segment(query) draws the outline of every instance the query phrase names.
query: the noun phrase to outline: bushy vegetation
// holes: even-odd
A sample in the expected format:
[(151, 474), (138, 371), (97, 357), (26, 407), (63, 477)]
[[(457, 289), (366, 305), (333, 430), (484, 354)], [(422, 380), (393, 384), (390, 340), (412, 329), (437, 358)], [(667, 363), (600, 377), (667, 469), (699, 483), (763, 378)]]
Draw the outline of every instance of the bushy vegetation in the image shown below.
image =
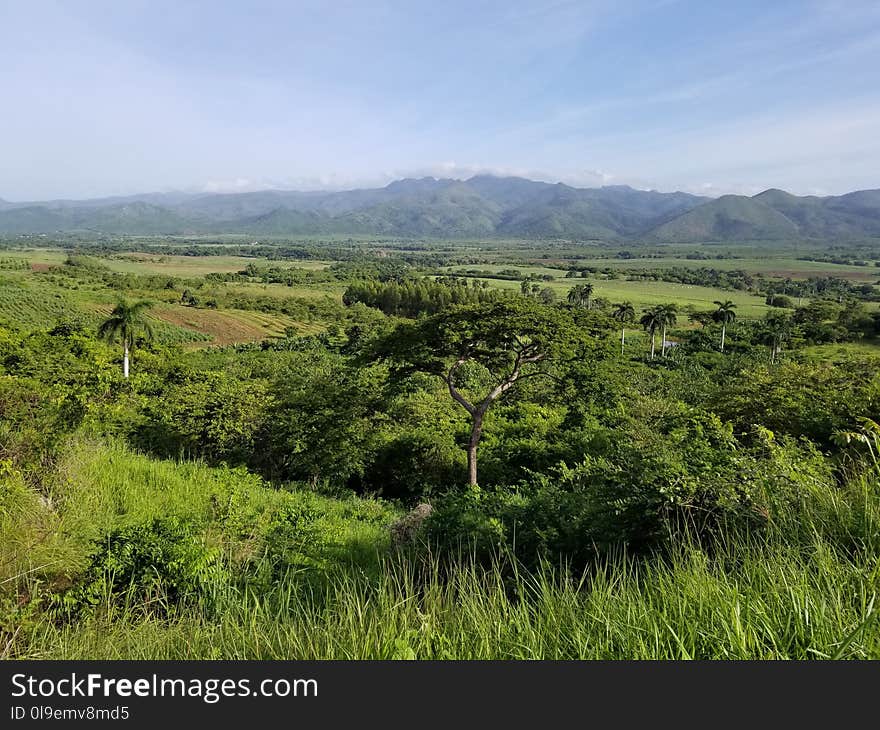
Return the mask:
[[(605, 305), (578, 275), (573, 297), (555, 302), (526, 287), (503, 294), (454, 279), (433, 280), (354, 258), (327, 275), (350, 286), (344, 300), (320, 303), (321, 333), (194, 351), (133, 334), (131, 377), (123, 377), (122, 342), (99, 339), (99, 323), (119, 316), (126, 299), (180, 297), (184, 281), (134, 279), (124, 286), (91, 258), (75, 257), (45, 277), (84, 284), (124, 302), (89, 321), (0, 326), (0, 656), (71, 658), (880, 658), (880, 631), (874, 602), (880, 583), (880, 356), (867, 350), (819, 356), (823, 343), (873, 338), (877, 320), (862, 302), (815, 298), (794, 309), (779, 307), (764, 320), (742, 321), (727, 299), (704, 311)], [(184, 283), (192, 293), (219, 284), (204, 278)], [(641, 318), (648, 337), (620, 336)], [(272, 268), (244, 272), (248, 278), (276, 277)], [(391, 528), (414, 507), (407, 531)], [(651, 356), (651, 326), (661, 344)]]

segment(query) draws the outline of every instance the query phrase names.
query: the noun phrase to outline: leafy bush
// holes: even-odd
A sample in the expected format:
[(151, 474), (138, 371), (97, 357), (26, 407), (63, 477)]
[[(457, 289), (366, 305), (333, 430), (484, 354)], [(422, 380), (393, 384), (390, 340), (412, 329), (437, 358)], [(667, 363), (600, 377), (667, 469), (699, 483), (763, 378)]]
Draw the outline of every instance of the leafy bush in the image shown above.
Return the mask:
[(499, 552), (509, 552), (528, 565), (561, 558), (581, 566), (623, 548), (635, 554), (667, 549), (687, 538), (710, 548), (721, 537), (739, 529), (756, 534), (773, 525), (782, 526), (794, 537), (798, 519), (815, 513), (820, 495), (835, 489), (831, 469), (820, 452), (811, 444), (784, 437), (778, 439), (765, 430), (751, 436), (753, 447), (746, 449), (734, 439), (730, 427), (710, 415), (683, 413), (666, 418), (650, 431), (631, 430), (623, 437), (611, 430), (595, 434), (590, 454), (573, 466), (562, 465), (550, 474), (536, 474), (516, 485), (451, 492), (435, 502), (435, 510), (429, 522), (432, 539), (449, 552), (472, 547), (485, 559)]
[(265, 543), (266, 557), (271, 568), (273, 577), (277, 578), (282, 576), (292, 569), (305, 568), (324, 568), (324, 551), (332, 541), (333, 537), (321, 522), (322, 513), (312, 505), (297, 503), (286, 506), (273, 515), (265, 535)]
[(769, 294), (766, 298), (766, 303), (770, 306), (784, 308), (790, 308), (793, 306), (793, 302), (791, 298), (787, 296), (779, 294)]
[(116, 530), (96, 545), (88, 566), (76, 585), (60, 596), (60, 605), (73, 615), (101, 606), (124, 605), (127, 609), (165, 615), (185, 604), (197, 602), (207, 605), (219, 586), (226, 582), (227, 576), (218, 551), (206, 546), (203, 536), (197, 534), (195, 524), (172, 516)]

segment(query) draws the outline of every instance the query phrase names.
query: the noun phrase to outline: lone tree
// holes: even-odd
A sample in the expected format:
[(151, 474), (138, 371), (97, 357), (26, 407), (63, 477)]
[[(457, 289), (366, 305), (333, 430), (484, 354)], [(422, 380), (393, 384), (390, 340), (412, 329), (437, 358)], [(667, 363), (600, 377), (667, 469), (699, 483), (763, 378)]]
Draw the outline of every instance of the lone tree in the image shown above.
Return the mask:
[(734, 311), (736, 304), (729, 300), (723, 302), (715, 300), (714, 304), (718, 307), (712, 314), (713, 321), (721, 324), (722, 328), (720, 350), (723, 353), (725, 344), (726, 328), (728, 324), (732, 324), (736, 318), (736, 312)]
[(140, 301), (133, 303), (120, 301), (112, 311), (109, 317), (100, 326), (98, 332), (100, 337), (110, 342), (121, 340), (123, 345), (123, 373), (125, 378), (129, 378), (129, 364), (130, 352), (133, 348), (138, 335), (146, 339), (153, 339), (153, 330), (145, 315), (146, 311), (152, 307), (152, 303), (147, 301)]
[(633, 305), (627, 301), (615, 305), (614, 309), (611, 316), (621, 324), (621, 354), (624, 354), (625, 342), (626, 325), (635, 320), (635, 311)]
[[(515, 298), (502, 301), (452, 308), (418, 322), (401, 324), (372, 346), (372, 356), (390, 361), (393, 373), (404, 374), (419, 371), (437, 375), (444, 381), (450, 395), (470, 416), (471, 426), (467, 452), (469, 484), (477, 485), (477, 454), (486, 413), (496, 400), (524, 379), (548, 374), (552, 363), (564, 360), (574, 360), (591, 339), (575, 322), (571, 313), (559, 308), (544, 306), (530, 300)], [(466, 364), (482, 370), (483, 389), (477, 392), (467, 386), (462, 369)]]

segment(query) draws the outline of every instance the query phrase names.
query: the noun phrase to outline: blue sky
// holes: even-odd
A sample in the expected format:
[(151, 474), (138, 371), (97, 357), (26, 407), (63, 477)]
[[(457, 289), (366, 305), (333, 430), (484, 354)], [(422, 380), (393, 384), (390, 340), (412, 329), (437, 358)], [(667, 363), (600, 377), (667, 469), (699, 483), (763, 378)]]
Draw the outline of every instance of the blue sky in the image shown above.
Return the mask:
[(880, 3), (876, 0), (780, 0), (721, 2), (706, 0), (435, 2), (288, 2), (88, 1), (0, 0), (0, 197), (10, 200), (80, 197), (175, 189), (235, 191), (272, 187), (306, 189), (381, 185), (397, 177), (419, 175), (462, 177), (484, 171), (590, 186), (609, 184), (707, 193), (754, 193), (771, 186), (820, 195), (880, 186)]

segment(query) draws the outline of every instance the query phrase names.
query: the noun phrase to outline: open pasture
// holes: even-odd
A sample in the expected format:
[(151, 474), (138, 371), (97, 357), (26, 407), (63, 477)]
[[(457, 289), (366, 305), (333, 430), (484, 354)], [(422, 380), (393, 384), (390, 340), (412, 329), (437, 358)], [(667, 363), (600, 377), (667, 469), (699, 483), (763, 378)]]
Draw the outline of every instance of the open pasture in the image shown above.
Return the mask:
[[(737, 306), (737, 315), (742, 318), (760, 318), (771, 308), (766, 305), (763, 298), (743, 292), (723, 290), (715, 288), (665, 282), (585, 279), (574, 278), (542, 282), (542, 286), (550, 287), (560, 297), (565, 297), (572, 286), (589, 280), (594, 286), (593, 296), (608, 299), (612, 302), (631, 301), (636, 308), (672, 303), (677, 304), (680, 310), (692, 305), (698, 309), (711, 309), (715, 300), (732, 300)], [(482, 279), (494, 287), (515, 290), (520, 290), (520, 281), (493, 279)]]

